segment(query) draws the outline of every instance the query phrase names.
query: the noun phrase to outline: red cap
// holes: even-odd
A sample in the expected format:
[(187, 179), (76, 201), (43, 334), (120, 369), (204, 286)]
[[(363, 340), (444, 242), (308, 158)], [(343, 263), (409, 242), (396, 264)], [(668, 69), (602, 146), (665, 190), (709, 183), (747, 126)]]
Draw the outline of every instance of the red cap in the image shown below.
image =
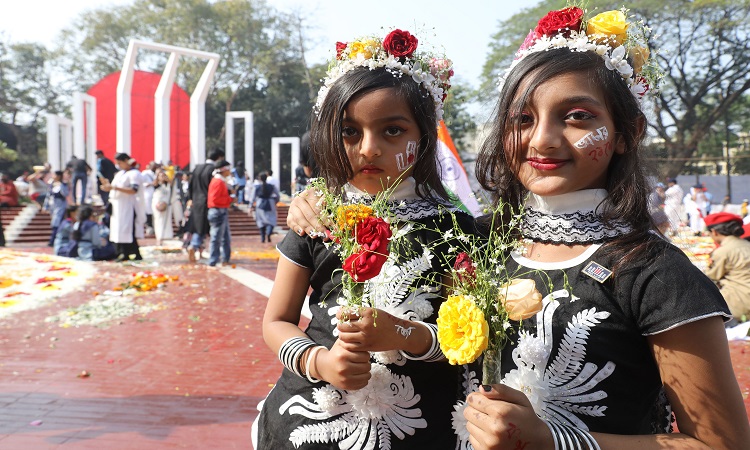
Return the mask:
[(746, 239), (750, 238), (750, 223), (743, 226), (744, 233), (743, 234), (741, 237), (742, 239)]
[(703, 219), (707, 227), (719, 224), (728, 222), (735, 221), (741, 224), (743, 222), (742, 218), (738, 215), (726, 212), (718, 212), (720, 213), (710, 214)]

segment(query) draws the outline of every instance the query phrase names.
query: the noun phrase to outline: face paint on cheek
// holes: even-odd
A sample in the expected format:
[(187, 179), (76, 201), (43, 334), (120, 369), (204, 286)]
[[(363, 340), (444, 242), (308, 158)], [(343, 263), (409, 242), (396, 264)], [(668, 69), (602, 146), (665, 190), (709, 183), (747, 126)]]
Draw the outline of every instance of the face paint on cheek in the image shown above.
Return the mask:
[(397, 164), (397, 169), (401, 172), (405, 171), (413, 164), (416, 159), (417, 151), (417, 146), (416, 141), (407, 141), (405, 156), (404, 153), (399, 153), (395, 155)]
[(597, 143), (603, 142), (607, 140), (609, 136), (609, 132), (606, 126), (604, 126), (597, 129), (596, 132), (589, 132), (582, 138), (573, 145), (577, 148), (582, 149), (598, 144)]
[(611, 152), (612, 148), (612, 142), (607, 142), (602, 146), (598, 146), (590, 151), (588, 152), (589, 156), (594, 162), (598, 162), (600, 158), (608, 156)]

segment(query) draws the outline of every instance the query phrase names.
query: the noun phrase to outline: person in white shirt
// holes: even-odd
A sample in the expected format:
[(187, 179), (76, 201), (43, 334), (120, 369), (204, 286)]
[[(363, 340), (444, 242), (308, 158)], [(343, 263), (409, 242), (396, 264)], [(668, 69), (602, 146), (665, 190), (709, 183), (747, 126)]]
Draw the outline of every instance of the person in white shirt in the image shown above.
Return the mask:
[(670, 222), (670, 229), (672, 233), (676, 232), (682, 221), (682, 208), (684, 193), (683, 189), (680, 187), (675, 178), (667, 178), (667, 188), (665, 192), (664, 210), (668, 217)]

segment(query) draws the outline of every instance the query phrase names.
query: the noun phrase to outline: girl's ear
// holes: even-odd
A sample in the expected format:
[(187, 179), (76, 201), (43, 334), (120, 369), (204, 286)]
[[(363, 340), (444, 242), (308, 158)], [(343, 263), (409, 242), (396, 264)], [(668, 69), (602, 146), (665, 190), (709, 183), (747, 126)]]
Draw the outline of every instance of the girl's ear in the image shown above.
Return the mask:
[[(635, 142), (640, 142), (643, 136), (646, 131), (646, 125), (645, 116), (641, 115), (636, 119), (636, 127), (637, 129), (636, 133)], [(617, 134), (615, 145), (615, 153), (620, 154), (624, 154), (625, 150), (625, 142), (621, 134)]]

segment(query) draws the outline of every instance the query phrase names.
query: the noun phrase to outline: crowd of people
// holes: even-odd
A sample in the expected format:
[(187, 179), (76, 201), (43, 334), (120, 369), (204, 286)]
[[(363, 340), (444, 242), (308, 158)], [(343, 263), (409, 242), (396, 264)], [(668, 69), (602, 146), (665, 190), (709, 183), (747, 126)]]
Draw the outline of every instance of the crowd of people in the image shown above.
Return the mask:
[[(142, 259), (138, 239), (154, 237), (157, 247), (176, 237), (182, 239), (189, 261), (196, 262), (201, 257), (205, 239), (209, 238), (209, 265), (229, 264), (231, 252), (231, 234), (229, 229), (228, 210), (239, 205), (250, 205), (255, 214), (263, 242), (270, 241), (276, 225), (276, 204), (280, 197), (278, 183), (270, 171), (261, 173), (253, 183), (248, 183), (248, 175), (241, 160), (234, 168), (224, 158), (224, 152), (220, 150), (212, 152), (206, 162), (195, 167), (194, 171), (181, 170), (170, 161), (166, 165), (152, 160), (142, 169), (138, 161), (123, 153), (116, 154), (113, 160), (105, 156), (103, 151), (96, 150), (96, 167), (91, 167), (85, 160), (73, 157), (62, 170), (52, 170), (49, 164), (37, 166), (12, 181), (6, 174), (0, 174), (0, 206), (17, 206), (25, 202), (32, 202), (50, 212), (50, 232), (48, 243), (57, 255), (89, 260), (106, 260), (125, 261)], [(99, 239), (91, 239), (92, 235), (98, 233)]]

